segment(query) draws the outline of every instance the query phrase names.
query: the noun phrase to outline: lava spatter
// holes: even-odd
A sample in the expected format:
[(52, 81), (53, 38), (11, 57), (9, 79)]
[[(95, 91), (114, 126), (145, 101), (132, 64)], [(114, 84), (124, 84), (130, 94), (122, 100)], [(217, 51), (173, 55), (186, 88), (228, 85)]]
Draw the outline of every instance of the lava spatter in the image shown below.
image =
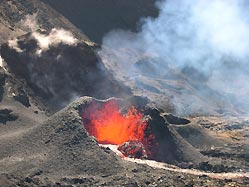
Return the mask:
[(151, 151), (150, 148), (150, 144), (155, 138), (151, 132), (148, 136), (149, 127), (147, 123), (144, 119), (144, 115), (140, 112), (133, 106), (128, 110), (127, 114), (122, 114), (119, 110), (119, 108), (114, 100), (110, 100), (102, 105), (101, 107), (97, 107), (93, 105), (88, 107), (83, 113), (82, 118), (83, 116), (83, 122), (86, 129), (90, 135), (95, 137), (100, 144), (106, 144), (121, 145), (126, 142), (133, 141), (141, 142), (143, 145), (147, 154), (150, 155)]

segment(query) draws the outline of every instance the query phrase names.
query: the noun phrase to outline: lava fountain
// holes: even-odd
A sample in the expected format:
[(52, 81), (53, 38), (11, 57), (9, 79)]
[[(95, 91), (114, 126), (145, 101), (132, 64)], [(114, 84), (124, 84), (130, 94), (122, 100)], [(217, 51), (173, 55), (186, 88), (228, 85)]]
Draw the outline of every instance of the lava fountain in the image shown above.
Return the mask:
[(144, 119), (144, 115), (140, 112), (133, 106), (128, 110), (126, 114), (122, 114), (119, 109), (115, 100), (109, 100), (101, 105), (93, 104), (84, 110), (82, 115), (83, 123), (86, 129), (90, 135), (95, 137), (100, 144), (107, 144), (120, 145), (119, 149), (124, 155), (137, 158), (147, 157), (149, 158), (153, 157), (153, 152), (152, 154), (151, 148), (155, 141), (155, 137), (153, 135), (149, 125), (148, 125), (146, 120)]

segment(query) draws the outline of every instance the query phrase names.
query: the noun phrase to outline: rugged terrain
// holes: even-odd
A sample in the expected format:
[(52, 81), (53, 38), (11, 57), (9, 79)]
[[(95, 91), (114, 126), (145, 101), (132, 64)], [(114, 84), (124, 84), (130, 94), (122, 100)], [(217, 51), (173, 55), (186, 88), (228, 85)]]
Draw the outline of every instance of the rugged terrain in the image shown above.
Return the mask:
[[(42, 123), (36, 125), (31, 128), (26, 128), (25, 131), (12, 137), (8, 136), (1, 136), (1, 153), (1, 184), (7, 186), (13, 184), (17, 185), (40, 186), (44, 185), (61, 186), (71, 185), (82, 186), (149, 186), (203, 186), (201, 185), (214, 186), (235, 185), (246, 186), (248, 182), (246, 173), (238, 178), (224, 176), (219, 179), (211, 178), (206, 175), (194, 175), (182, 172), (179, 169), (178, 172), (155, 168), (142, 164), (136, 164), (123, 160), (114, 154), (110, 149), (99, 147), (95, 140), (87, 135), (87, 133), (83, 126), (80, 114), (84, 107), (93, 102), (93, 98), (85, 97), (77, 100), (73, 104), (59, 112), (49, 119)], [(219, 174), (215, 177), (219, 178)]]
[[(213, 90), (210, 92), (215, 96), (210, 105), (204, 108), (206, 100), (210, 100), (207, 93), (196, 93), (196, 88), (201, 86), (206, 90), (211, 89), (201, 83), (192, 79), (187, 79), (183, 72), (177, 72), (169, 68), (167, 74), (149, 76), (145, 74), (135, 79), (129, 79), (121, 73), (127, 69), (115, 65), (116, 61), (115, 51), (107, 49), (104, 55), (97, 52), (100, 48), (102, 36), (110, 30), (122, 28), (136, 31), (139, 27), (138, 21), (141, 17), (152, 16), (156, 17), (158, 13), (153, 0), (147, 2), (141, 1), (89, 1), (67, 1), (31, 0), (17, 1), (0, 1), (0, 45), (0, 143), (0, 186), (182, 186), (249, 186), (249, 118), (241, 115), (239, 110), (231, 103)], [(120, 110), (124, 113), (132, 106), (138, 109), (148, 121), (159, 144), (159, 150), (154, 160), (144, 160), (128, 158), (122, 158), (116, 154), (116, 148), (111, 145), (99, 146), (96, 139), (88, 133), (84, 127), (86, 119), (82, 115), (88, 106), (94, 103), (101, 105), (112, 100), (118, 101)], [(153, 59), (141, 57), (131, 66), (148, 71), (153, 71)], [(179, 107), (186, 112), (184, 116), (177, 116), (177, 110), (171, 101), (173, 96), (181, 94), (182, 90), (187, 90), (188, 95), (182, 98)], [(200, 109), (200, 113), (189, 116), (191, 106), (187, 106), (184, 102), (186, 98), (193, 101), (193, 105)], [(113, 61), (105, 61), (107, 55), (114, 57)]]

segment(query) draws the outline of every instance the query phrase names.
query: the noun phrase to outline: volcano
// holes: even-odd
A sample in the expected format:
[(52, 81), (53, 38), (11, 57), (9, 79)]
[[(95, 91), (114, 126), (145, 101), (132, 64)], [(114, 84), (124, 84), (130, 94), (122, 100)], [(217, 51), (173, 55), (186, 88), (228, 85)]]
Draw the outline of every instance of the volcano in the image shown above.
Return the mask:
[(85, 128), (86, 128), (90, 135), (92, 135), (96, 137), (99, 143), (114, 144), (121, 144), (127, 141), (132, 140), (137, 140), (142, 142), (145, 137), (145, 132), (148, 127), (146, 122), (142, 121), (143, 115), (140, 113), (133, 107), (128, 111), (126, 115), (120, 113), (116, 103), (112, 100), (104, 104), (99, 110), (97, 106), (91, 106), (85, 110), (82, 115), (83, 121), (89, 120), (89, 122), (85, 124)]
[[(120, 108), (124, 109), (124, 105), (122, 108), (122, 103), (129, 102), (115, 99), (111, 99), (103, 103), (103, 102), (95, 100), (85, 109), (82, 109), (82, 118), (84, 126), (90, 135), (95, 137), (100, 144), (108, 144), (119, 145), (122, 150), (122, 144), (134, 141), (141, 142), (140, 147), (144, 153), (140, 155), (145, 155), (150, 159), (161, 161), (165, 161), (169, 163), (174, 163), (178, 161), (195, 162), (202, 160), (202, 155), (195, 151), (188, 143), (181, 139), (177, 132), (170, 130), (169, 125), (164, 117), (160, 116), (160, 112), (156, 109), (140, 105), (140, 110), (144, 111), (143, 113), (139, 112), (130, 102), (130, 107), (125, 115), (120, 112)], [(130, 154), (123, 151), (125, 155), (133, 156), (131, 155), (135, 153)], [(189, 150), (180, 150), (184, 147)], [(177, 138), (179, 142), (173, 142)], [(184, 151), (184, 154), (178, 154)]]
[[(189, 67), (178, 71), (172, 66), (161, 66), (158, 71), (156, 64), (164, 60), (151, 53), (146, 53), (142, 50), (137, 51), (128, 47), (115, 48), (102, 42), (109, 30), (120, 28), (131, 30), (128, 41), (133, 40), (142, 27), (145, 17), (152, 16), (151, 20), (156, 20), (160, 12), (158, 2), (154, 0), (120, 1), (115, 2), (107, 0), (103, 1), (87, 0), (82, 1), (32, 0), (9, 0), (0, 2), (0, 162), (0, 186), (55, 186), (183, 186), (249, 186), (249, 163), (248, 159), (249, 149), (248, 139), (249, 135), (249, 118), (226, 96), (209, 87), (204, 76), (197, 70)], [(120, 54), (129, 56), (124, 59), (125, 67), (120, 61)], [(176, 98), (179, 105), (175, 105)]]
[[(126, 115), (121, 114), (115, 100), (110, 100), (102, 105), (104, 106), (97, 107), (97, 104), (93, 104), (90, 106), (83, 112), (82, 117), (83, 123), (86, 129), (89, 133), (89, 135), (96, 137), (97, 141), (102, 144), (107, 144), (120, 145), (119, 150), (122, 150), (124, 155), (139, 158), (146, 155), (146, 157), (153, 158), (156, 153), (157, 145), (154, 135), (152, 133), (151, 127), (147, 123), (147, 122), (144, 118), (143, 114), (137, 111), (133, 106), (128, 110)], [(130, 148), (132, 143), (134, 148), (124, 151), (122, 148), (121, 144), (128, 145)]]

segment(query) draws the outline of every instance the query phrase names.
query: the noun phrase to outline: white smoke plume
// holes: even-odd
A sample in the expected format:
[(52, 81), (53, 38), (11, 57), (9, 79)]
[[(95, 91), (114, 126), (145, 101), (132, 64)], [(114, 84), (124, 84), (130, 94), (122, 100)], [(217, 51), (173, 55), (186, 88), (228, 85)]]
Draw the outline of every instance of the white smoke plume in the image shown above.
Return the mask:
[(21, 26), (20, 27), (29, 32), (36, 32), (39, 28), (40, 30), (40, 27), (37, 21), (37, 14), (39, 13), (35, 13), (31, 15), (26, 15), (24, 19), (19, 22), (21, 23), (17, 23)]
[(3, 60), (1, 56), (0, 57), (0, 67), (4, 68), (3, 67)]
[[(22, 26), (22, 28), (28, 32), (32, 32), (31, 36), (36, 40), (38, 44), (38, 48), (36, 52), (37, 55), (41, 55), (41, 53), (47, 51), (52, 46), (56, 46), (61, 43), (69, 45), (73, 45), (77, 44), (78, 40), (74, 37), (72, 33), (61, 28), (54, 28), (48, 33), (44, 32), (44, 31), (40, 25), (37, 20), (37, 13), (34, 14), (25, 16), (25, 19), (21, 20), (18, 24)], [(8, 41), (8, 45), (14, 49), (18, 52), (23, 52), (23, 50), (19, 47), (17, 38)]]
[[(161, 12), (157, 18), (149, 18), (142, 20), (142, 26), (140, 32), (134, 33), (127, 31), (116, 30), (109, 33), (103, 38), (103, 49), (99, 53), (102, 58), (111, 68), (118, 67), (115, 71), (118, 71), (119, 75), (131, 79), (136, 76), (138, 80), (140, 75), (151, 77), (152, 72), (158, 76), (166, 74), (169, 66), (179, 72), (183, 72), (194, 81), (200, 81), (192, 75), (193, 71), (199, 73), (204, 80), (203, 85), (206, 85), (231, 101), (234, 105), (239, 106), (245, 110), (249, 109), (249, 98), (247, 99), (249, 92), (249, 65), (249, 3), (245, 0), (161, 0), (156, 3)], [(136, 70), (133, 65), (140, 59), (146, 59), (153, 58), (152, 67), (156, 69), (156, 73), (152, 71), (140, 72), (144, 70)], [(171, 100), (177, 108), (181, 107), (179, 101), (194, 102), (185, 97), (185, 92)], [(208, 92), (199, 88), (195, 88), (200, 92)], [(194, 70), (188, 73), (186, 68)], [(192, 105), (192, 103), (184, 103), (187, 105)], [(108, 48), (108, 53), (104, 47)], [(185, 109), (181, 109), (180, 113)]]
[(5, 61), (4, 60), (1, 56), (0, 54), (0, 70), (1, 68), (6, 72), (7, 72), (6, 65)]
[(12, 48), (13, 49), (14, 49), (19, 53), (24, 51), (19, 47), (17, 38), (12, 39), (8, 40), (8, 46)]
[(37, 51), (38, 56), (39, 55), (43, 52), (49, 49), (50, 46), (56, 46), (61, 43), (63, 43), (69, 45), (75, 45), (78, 41), (73, 35), (72, 33), (63, 29), (55, 29), (54, 27), (48, 35), (39, 33), (37, 32), (35, 32), (31, 35), (37, 40), (39, 48)]

